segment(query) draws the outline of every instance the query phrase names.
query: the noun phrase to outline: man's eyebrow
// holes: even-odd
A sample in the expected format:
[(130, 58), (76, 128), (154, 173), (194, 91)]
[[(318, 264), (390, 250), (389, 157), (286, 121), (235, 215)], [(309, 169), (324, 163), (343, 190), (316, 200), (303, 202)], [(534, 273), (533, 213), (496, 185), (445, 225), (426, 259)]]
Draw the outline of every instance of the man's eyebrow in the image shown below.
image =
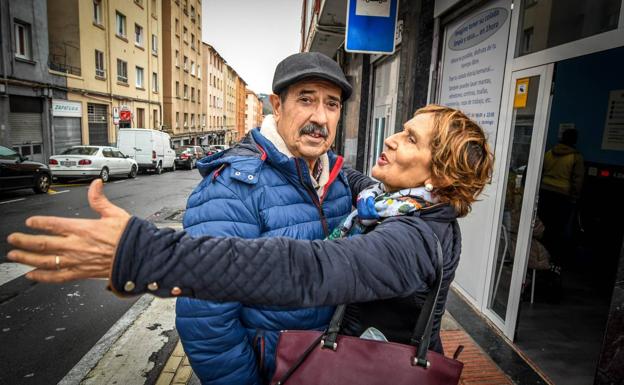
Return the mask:
[(318, 93), (314, 90), (306, 89), (301, 89), (303, 90), (299, 91), (298, 95), (310, 94), (314, 94)]
[(342, 100), (339, 97), (331, 95), (328, 95), (328, 98), (334, 101), (336, 101), (340, 102)]

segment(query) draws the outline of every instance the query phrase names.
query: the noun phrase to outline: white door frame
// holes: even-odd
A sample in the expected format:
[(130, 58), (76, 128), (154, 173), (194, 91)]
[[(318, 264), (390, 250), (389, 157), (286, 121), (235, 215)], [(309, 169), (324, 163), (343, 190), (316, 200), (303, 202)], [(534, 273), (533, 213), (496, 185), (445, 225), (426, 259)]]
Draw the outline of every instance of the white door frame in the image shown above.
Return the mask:
[[(513, 112), (515, 87), (518, 79), (536, 76), (540, 76), (538, 95), (536, 105), (532, 136), (522, 206), (515, 251), (513, 267), (505, 318), (503, 319), (489, 307), (491, 294), (496, 280), (491, 278), (484, 299), (483, 312), (509, 339), (513, 341), (520, 301), (521, 289), (527, 267), (528, 255), (532, 233), (532, 225), (537, 205), (537, 197), (550, 107), (550, 94), (553, 77), (554, 63), (518, 71), (513, 72), (506, 92), (508, 96), (506, 105), (501, 106), (505, 111), (503, 125), (503, 132), (506, 139), (503, 145), (507, 150), (504, 159), (504, 165), (500, 168), (502, 176), (498, 179), (505, 182), (508, 177), (508, 166), (513, 149), (511, 145), (514, 136), (512, 123), (515, 116)], [(494, 260), (490, 265), (494, 268), (489, 271), (490, 277), (495, 274), (500, 236), (500, 225), (502, 218), (503, 210), (499, 207), (499, 216), (495, 223), (495, 232), (496, 248), (492, 256)], [(499, 204), (500, 206), (506, 198), (503, 192)]]

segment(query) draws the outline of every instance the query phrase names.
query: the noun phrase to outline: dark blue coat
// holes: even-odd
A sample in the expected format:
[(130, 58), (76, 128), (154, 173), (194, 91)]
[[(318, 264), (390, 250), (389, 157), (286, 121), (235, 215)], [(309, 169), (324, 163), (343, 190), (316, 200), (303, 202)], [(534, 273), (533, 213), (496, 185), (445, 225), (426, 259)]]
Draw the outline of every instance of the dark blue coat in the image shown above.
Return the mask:
[[(184, 233), (166, 229), (160, 230), (146, 221), (132, 217), (120, 240), (111, 275), (111, 286), (118, 294), (142, 294), (150, 282), (158, 282), (158, 288), (153, 294), (164, 297), (171, 296), (171, 287), (180, 287), (184, 296), (226, 301), (234, 300), (262, 305), (309, 306), (347, 304), (366, 304), (372, 301), (386, 300), (390, 302), (409, 297), (417, 304), (421, 302), (435, 282), (437, 237), (440, 241), (443, 252), (444, 276), (435, 316), (435, 324), (430, 347), (441, 351), (438, 332), (448, 290), (459, 261), (461, 238), (454, 208), (443, 204), (420, 210), (417, 215), (387, 218), (367, 234), (333, 241), (311, 240), (297, 240), (281, 237), (253, 239), (210, 237), (193, 238)], [(348, 177), (355, 195), (367, 179)], [(124, 285), (129, 280), (136, 284), (132, 291), (123, 292)]]
[[(258, 130), (254, 130), (239, 145), (197, 163), (204, 178), (188, 199), (186, 212), (183, 221), (186, 232), (193, 237), (204, 235), (250, 238), (281, 236), (299, 239), (321, 239), (325, 237), (324, 227), (333, 228), (351, 210), (351, 197), (345, 176), (341, 171), (329, 186), (321, 204), (313, 189), (305, 162), (283, 156)], [(176, 327), (194, 370), (202, 383), (211, 385), (260, 384), (262, 378), (270, 377), (274, 368), (274, 352), (279, 330), (286, 329), (320, 329), (326, 326), (332, 314), (333, 307), (309, 308), (282, 308), (243, 305), (239, 302), (213, 302), (181, 297), (176, 306)], [(341, 159), (329, 152), (330, 167), (341, 168)], [(195, 266), (195, 271), (210, 267)], [(250, 272), (256, 267), (249, 266)]]

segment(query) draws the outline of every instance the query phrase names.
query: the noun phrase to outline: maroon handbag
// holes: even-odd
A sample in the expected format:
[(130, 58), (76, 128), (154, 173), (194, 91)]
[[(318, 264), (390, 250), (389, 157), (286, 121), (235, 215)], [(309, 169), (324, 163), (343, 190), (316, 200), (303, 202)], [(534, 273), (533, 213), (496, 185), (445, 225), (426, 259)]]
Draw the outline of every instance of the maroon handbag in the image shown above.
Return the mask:
[(435, 305), (441, 288), (443, 267), (442, 251), (438, 240), (437, 251), (438, 269), (434, 289), (429, 293), (420, 313), (409, 345), (390, 342), (369, 340), (348, 336), (338, 335), (345, 311), (345, 305), (338, 306), (326, 331), (282, 331), (279, 338), (276, 354), (276, 370), (270, 385), (345, 385), (349, 384), (366, 385), (457, 385), (464, 365), (456, 359), (462, 348), (460, 347), (452, 359), (432, 351), (428, 351), (433, 323)]

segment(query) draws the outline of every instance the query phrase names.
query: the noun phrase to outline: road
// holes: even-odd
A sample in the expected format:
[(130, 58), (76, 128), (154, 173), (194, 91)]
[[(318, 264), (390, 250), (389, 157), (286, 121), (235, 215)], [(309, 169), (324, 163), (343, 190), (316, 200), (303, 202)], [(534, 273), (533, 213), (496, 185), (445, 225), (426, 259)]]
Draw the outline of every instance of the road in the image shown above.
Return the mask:
[[(135, 303), (136, 299), (120, 300), (104, 289), (106, 281), (100, 280), (81, 281), (77, 283), (57, 285), (33, 283), (22, 277), (27, 270), (19, 265), (7, 262), (5, 256), (9, 249), (6, 239), (7, 235), (16, 231), (28, 232), (24, 224), (26, 218), (33, 215), (51, 215), (81, 218), (92, 218), (96, 216), (90, 209), (86, 200), (88, 182), (63, 185), (53, 185), (50, 194), (38, 195), (26, 190), (0, 194), (0, 384), (57, 384), (126, 311)], [(146, 217), (166, 207), (183, 208), (188, 196), (201, 178), (197, 170), (179, 171), (157, 175), (140, 175), (135, 179), (114, 179), (105, 186), (105, 193), (111, 201), (137, 216)]]

